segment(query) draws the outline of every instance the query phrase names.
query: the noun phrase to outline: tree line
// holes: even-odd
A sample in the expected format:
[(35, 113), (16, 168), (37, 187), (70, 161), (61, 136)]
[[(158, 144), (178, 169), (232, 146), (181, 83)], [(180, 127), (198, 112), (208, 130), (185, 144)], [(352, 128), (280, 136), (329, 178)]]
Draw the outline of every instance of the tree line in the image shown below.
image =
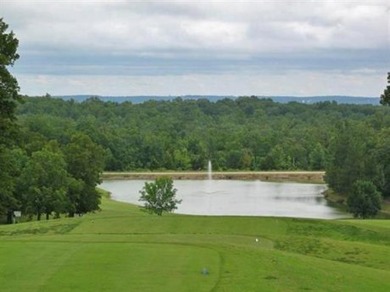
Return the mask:
[(7, 222), (11, 222), (14, 210), (20, 210), (24, 215), (31, 216), (36, 215), (38, 221), (44, 213), (47, 220), (52, 213), (56, 218), (65, 213), (72, 217), (76, 214), (82, 214), (99, 209), (100, 196), (95, 187), (100, 181), (100, 176), (104, 166), (104, 152), (102, 148), (94, 143), (89, 137), (80, 133), (72, 136), (68, 144), (61, 145), (55, 140), (50, 140), (39, 149), (29, 153), (24, 147), (15, 145), (2, 151), (0, 161), (4, 162), (2, 169), (2, 182), (9, 187), (2, 189), (2, 200), (0, 204), (0, 208), (7, 216)]
[(157, 170), (203, 170), (207, 168), (207, 161), (211, 160), (215, 170), (325, 170), (335, 154), (335, 143), (343, 128), (355, 126), (365, 133), (365, 129), (375, 135), (386, 135), (382, 132), (390, 125), (389, 109), (385, 107), (350, 105), (339, 105), (335, 103), (327, 102), (311, 105), (295, 103), (281, 104), (255, 97), (241, 97), (235, 100), (229, 99), (213, 102), (206, 100), (183, 100), (179, 98), (172, 101), (151, 101), (140, 104), (107, 102), (92, 98), (80, 103), (47, 97), (27, 97), (17, 110), (19, 122), (25, 135), (31, 138), (25, 142), (25, 146), (30, 152), (41, 147), (48, 141), (55, 140), (62, 144), (66, 144), (74, 133), (81, 132), (88, 136), (105, 150), (106, 158), (105, 162), (106, 170), (113, 171)]

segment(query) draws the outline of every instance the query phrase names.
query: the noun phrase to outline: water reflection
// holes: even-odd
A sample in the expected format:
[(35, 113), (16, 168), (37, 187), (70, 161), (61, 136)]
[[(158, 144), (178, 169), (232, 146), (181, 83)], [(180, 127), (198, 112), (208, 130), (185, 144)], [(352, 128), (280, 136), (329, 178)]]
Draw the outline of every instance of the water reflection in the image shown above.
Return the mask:
[[(177, 213), (199, 215), (225, 215), (248, 216), (272, 216), (331, 219), (337, 218), (348, 217), (348, 215), (328, 205), (322, 194), (326, 189), (326, 185), (290, 183), (277, 183), (257, 181), (211, 180), (179, 180), (174, 182), (174, 186), (178, 189), (177, 198), (183, 200), (176, 212)], [(140, 205), (139, 198), (139, 190), (141, 190), (145, 181), (141, 180), (129, 180), (127, 181), (119, 180), (117, 181), (103, 181), (101, 187), (111, 192), (114, 200), (122, 201)]]

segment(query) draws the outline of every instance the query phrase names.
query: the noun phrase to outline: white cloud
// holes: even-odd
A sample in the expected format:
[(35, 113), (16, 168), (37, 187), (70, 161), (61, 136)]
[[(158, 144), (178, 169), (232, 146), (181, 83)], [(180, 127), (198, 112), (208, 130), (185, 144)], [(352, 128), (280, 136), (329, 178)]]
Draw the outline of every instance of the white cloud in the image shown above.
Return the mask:
[(313, 46), (353, 48), (367, 47), (367, 42), (364, 36), (370, 36), (370, 47), (384, 46), (388, 32), (389, 6), (385, 1), (369, 2), (377, 5), (356, 4), (356, 2), (333, 1), (305, 2), (300, 1), (274, 2), (263, 1), (257, 2), (219, 2), (203, 3), (175, 1), (163, 2), (135, 2), (121, 1), (107, 2), (103, 1), (71, 2), (58, 1), (54, 2), (37, 1), (31, 2), (5, 0), (5, 16), (10, 15), (10, 23), (16, 22), (15, 29), (24, 43), (41, 46), (46, 44), (50, 47), (61, 49), (70, 47), (96, 49), (129, 50), (154, 50), (174, 47), (184, 49), (193, 47), (207, 51), (209, 47), (230, 50), (247, 48), (251, 51), (273, 51), (277, 46), (281, 51), (283, 47), (296, 47), (300, 49), (309, 49)]
[(246, 95), (270, 96), (281, 95), (311, 96), (316, 95), (342, 95), (365, 96), (380, 96), (385, 80), (385, 73), (368, 70), (360, 72), (352, 72), (348, 73), (337, 71), (314, 72), (300, 71), (276, 72), (269, 74), (253, 73), (233, 74), (229, 73), (221, 74), (192, 74), (153, 76), (130, 76), (116, 75), (102, 76), (80, 75), (71, 76), (53, 75), (38, 76), (26, 75), (18, 75), (17, 77), (22, 88), (35, 88), (28, 94), (35, 95), (42, 95), (46, 93), (68, 95), (76, 94), (115, 95), (129, 96), (134, 95), (170, 95), (174, 96), (185, 95), (235, 95), (239, 96)]
[[(278, 82), (277, 73), (298, 70), (300, 78), (315, 78), (312, 76), (331, 76), (328, 72), (338, 72), (355, 77), (364, 85), (363, 76), (375, 84), (379, 83), (377, 72), (384, 72), (389, 67), (390, 23), (390, 3), (386, 0), (356, 1), (336, 1), (332, 0), (312, 1), (161, 1), (39, 1), (3, 0), (1, 9), (4, 19), (20, 40), (20, 53), (22, 57), (16, 64), (14, 70), (22, 79), (22, 88), (29, 92), (48, 86), (48, 91), (67, 91), (61, 84), (67, 84), (76, 90), (82, 91), (99, 88), (101, 92), (115, 89), (120, 85), (124, 94), (130, 94), (125, 82), (118, 82), (117, 86), (101, 83), (98, 88), (91, 82), (104, 76), (108, 81), (121, 75), (122, 80), (141, 80), (143, 85), (150, 76), (156, 95), (158, 90), (169, 92), (161, 83), (174, 85), (181, 94), (185, 91), (169, 78), (182, 76), (190, 94), (197, 89), (184, 80), (196, 76), (199, 87), (211, 93), (223, 92), (227, 88), (233, 92), (253, 91), (260, 89), (253, 85), (258, 75), (268, 80), (264, 87), (271, 86), (277, 92)], [(353, 92), (346, 78), (339, 77), (325, 88), (318, 82), (318, 94), (337, 90)], [(362, 96), (369, 88), (376, 94), (372, 85), (362, 88), (357, 84)], [(36, 76), (45, 76), (46, 83), (34, 83)], [(301, 92), (288, 82), (285, 87), (293, 92)], [(221, 81), (217, 83), (207, 81), (210, 77)], [(222, 83), (230, 79), (229, 87)], [(149, 90), (138, 85), (138, 89)], [(359, 70), (366, 73), (360, 76)], [(81, 78), (82, 82), (73, 82)]]

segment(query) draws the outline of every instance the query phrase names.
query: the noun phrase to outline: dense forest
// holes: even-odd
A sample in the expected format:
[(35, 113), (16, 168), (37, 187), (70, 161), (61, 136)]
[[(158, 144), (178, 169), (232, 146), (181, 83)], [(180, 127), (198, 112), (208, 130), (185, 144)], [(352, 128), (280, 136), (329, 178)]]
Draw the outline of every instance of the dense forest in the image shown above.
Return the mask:
[(182, 100), (178, 98), (173, 101), (151, 101), (140, 104), (104, 102), (95, 97), (80, 103), (47, 97), (25, 98), (25, 102), (17, 108), (18, 119), (24, 136), (21, 142), (28, 153), (38, 150), (50, 140), (55, 140), (62, 144), (67, 144), (75, 133), (84, 133), (104, 149), (106, 154), (105, 169), (111, 171), (154, 170), (205, 170), (209, 158), (216, 170), (325, 170), (334, 156), (337, 139), (341, 134), (353, 134), (356, 139), (362, 139), (361, 143), (367, 143), (371, 136), (373, 140), (370, 146), (375, 147), (381, 140), (381, 136), (385, 139), (387, 130), (390, 126), (390, 111), (388, 107), (352, 105), (343, 105), (327, 102), (310, 105), (296, 103), (282, 104), (254, 97), (242, 97), (235, 100), (227, 99), (215, 102), (205, 100)]

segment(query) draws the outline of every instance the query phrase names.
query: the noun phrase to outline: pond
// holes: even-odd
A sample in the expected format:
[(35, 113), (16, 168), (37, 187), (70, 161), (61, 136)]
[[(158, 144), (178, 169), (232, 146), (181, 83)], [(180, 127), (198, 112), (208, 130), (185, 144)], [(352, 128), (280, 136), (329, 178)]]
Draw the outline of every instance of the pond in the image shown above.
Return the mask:
[[(223, 180), (176, 180), (173, 185), (177, 190), (177, 198), (182, 200), (175, 213), (195, 215), (221, 215), (244, 216), (267, 216), (313, 218), (332, 219), (349, 217), (347, 214), (329, 206), (322, 193), (327, 189), (326, 185), (322, 184), (280, 183), (257, 181)], [(102, 183), (100, 187), (110, 192), (112, 199), (133, 204), (142, 205), (138, 200), (140, 196), (139, 192), (144, 185), (145, 180), (108, 180)]]

